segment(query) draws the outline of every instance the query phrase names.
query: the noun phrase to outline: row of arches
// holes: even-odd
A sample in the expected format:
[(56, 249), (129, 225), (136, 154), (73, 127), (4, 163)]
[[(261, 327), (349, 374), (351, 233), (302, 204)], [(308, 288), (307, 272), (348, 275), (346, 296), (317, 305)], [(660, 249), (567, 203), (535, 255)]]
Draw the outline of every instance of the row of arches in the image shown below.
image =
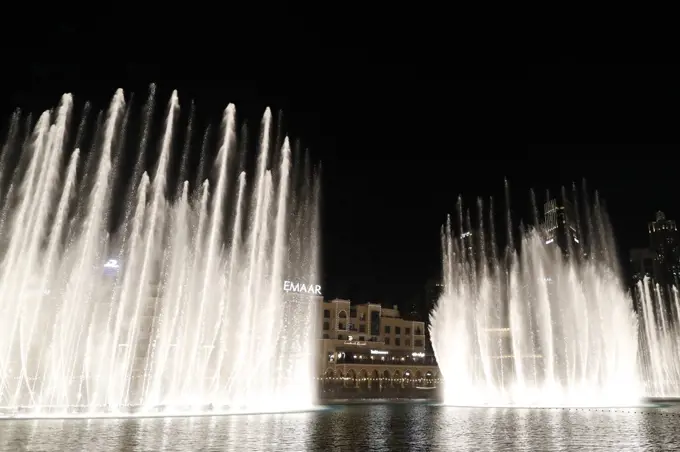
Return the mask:
[(376, 369), (371, 370), (363, 369), (356, 371), (352, 368), (345, 371), (341, 369), (327, 369), (322, 379), (325, 388), (337, 387), (366, 389), (373, 390), (387, 388), (397, 388), (436, 387), (440, 378), (438, 372), (434, 371), (425, 371), (418, 369), (412, 372), (410, 369), (400, 370), (384, 370), (380, 371)]
[[(343, 309), (336, 312), (337, 317), (336, 321), (339, 329), (343, 330), (347, 327), (348, 317), (347, 311)], [(414, 335), (419, 336), (423, 334), (423, 332), (420, 326), (416, 326), (414, 329)], [(324, 312), (324, 319), (331, 319), (331, 312), (327, 308)], [(401, 325), (395, 325), (396, 330), (395, 333), (399, 335), (399, 329)], [(406, 335), (409, 335), (408, 329), (411, 328), (407, 325), (403, 325), (406, 329)], [(390, 325), (388, 325), (384, 328), (386, 328), (385, 333), (388, 334)], [(362, 316), (361, 320), (364, 320)]]

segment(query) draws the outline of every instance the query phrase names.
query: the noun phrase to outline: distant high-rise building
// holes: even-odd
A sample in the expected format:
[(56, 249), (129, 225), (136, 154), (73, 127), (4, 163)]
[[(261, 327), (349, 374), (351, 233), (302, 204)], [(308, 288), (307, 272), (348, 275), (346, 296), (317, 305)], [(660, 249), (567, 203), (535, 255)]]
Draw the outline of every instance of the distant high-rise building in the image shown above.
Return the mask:
[(630, 260), (633, 284), (635, 284), (640, 281), (644, 280), (645, 277), (654, 277), (654, 268), (655, 254), (650, 248), (635, 248), (630, 250), (629, 256)]
[(435, 306), (441, 295), (443, 290), (443, 284), (441, 278), (432, 278), (425, 284), (425, 304), (424, 308), (425, 312), (425, 319), (426, 350), (431, 353), (432, 347), (430, 339), (429, 328), (430, 323), (429, 314)]
[[(629, 257), (630, 261), (631, 281), (634, 286), (641, 282), (643, 282), (645, 278), (654, 278), (654, 267), (655, 253), (648, 248), (635, 248), (630, 250)], [(637, 312), (642, 312), (641, 303), (642, 302), (641, 295), (636, 289), (633, 291), (634, 305)]]
[(484, 233), (484, 231), (479, 229), (472, 229), (461, 233), (461, 234), (458, 238), (461, 251), (465, 253), (466, 260), (478, 266), (485, 262), (487, 262), (494, 254), (492, 247), (495, 246), (489, 233)]
[(650, 249), (654, 255), (653, 270), (653, 275), (656, 282), (660, 285), (666, 287), (677, 285), (680, 278), (680, 238), (675, 221), (666, 219), (664, 212), (658, 211), (656, 214), (656, 221), (650, 222), (648, 227), (649, 233)]
[(425, 288), (425, 293), (426, 309), (428, 313), (433, 309), (441, 294), (443, 289), (443, 285), (440, 278), (432, 278), (427, 281)]
[(566, 257), (574, 248), (581, 249), (581, 240), (576, 212), (572, 203), (567, 200), (563, 200), (551, 199), (544, 204), (544, 222), (543, 227), (545, 235), (545, 245), (558, 246)]

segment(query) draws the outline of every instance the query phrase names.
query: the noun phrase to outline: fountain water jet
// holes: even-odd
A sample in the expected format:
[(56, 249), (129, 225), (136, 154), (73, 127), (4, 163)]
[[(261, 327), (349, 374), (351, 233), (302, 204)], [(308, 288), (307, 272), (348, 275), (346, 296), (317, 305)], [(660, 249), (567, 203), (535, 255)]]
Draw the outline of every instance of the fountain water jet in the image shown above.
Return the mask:
[[(506, 252), (499, 257), (496, 233), (484, 224), (481, 207), (479, 227), (471, 230), (461, 199), (458, 205), (458, 225), (452, 225), (450, 218), (442, 232), (443, 266), (443, 292), (431, 316), (431, 334), (433, 347), (445, 381), (444, 394), (445, 403), (454, 405), (531, 406), (614, 406), (638, 404), (645, 393), (638, 362), (638, 325), (631, 298), (620, 281), (608, 220), (597, 198), (592, 206), (585, 202), (584, 228), (580, 226), (578, 209), (566, 209), (567, 198), (564, 189), (559, 204), (554, 200), (547, 202), (545, 221), (523, 232), (517, 242), (513, 235), (512, 218), (509, 206), (506, 211), (507, 225)], [(538, 216), (535, 200), (532, 193), (535, 220)], [(494, 224), (492, 212), (489, 216), (489, 227)], [(555, 233), (561, 227), (563, 238)]]
[(650, 277), (646, 277), (635, 285), (634, 296), (641, 321), (640, 330), (640, 365), (645, 384), (645, 394), (651, 398), (680, 398), (680, 298), (676, 287), (663, 287), (656, 283)]
[[(64, 95), (57, 110), (42, 113), (31, 135), (21, 142), (21, 112), (12, 117), (0, 162), (0, 331), (0, 413), (30, 417), (164, 413), (300, 411), (314, 405), (315, 303), (309, 298), (284, 294), (283, 280), (317, 282), (318, 178), (285, 138), (277, 150), (268, 138), (275, 133), (269, 108), (263, 116), (256, 177), (250, 180), (240, 167), (244, 160), (233, 155), (246, 153), (244, 130), (239, 137), (234, 105), (225, 109), (214, 174), (204, 180), (205, 164), (211, 159), (206, 132), (196, 177), (201, 186), (193, 187), (185, 180), (190, 169), (194, 115), (192, 106), (180, 159), (174, 157), (181, 113), (177, 93), (173, 92), (159, 137), (159, 155), (149, 173), (146, 151), (153, 138), (154, 85), (138, 124), (139, 142), (131, 143), (131, 109), (118, 89), (102, 121), (88, 127), (86, 104), (73, 141), (69, 135), (74, 106), (71, 94)], [(136, 151), (133, 174), (125, 173), (126, 148)], [(83, 159), (87, 131), (93, 129), (90, 148)]]

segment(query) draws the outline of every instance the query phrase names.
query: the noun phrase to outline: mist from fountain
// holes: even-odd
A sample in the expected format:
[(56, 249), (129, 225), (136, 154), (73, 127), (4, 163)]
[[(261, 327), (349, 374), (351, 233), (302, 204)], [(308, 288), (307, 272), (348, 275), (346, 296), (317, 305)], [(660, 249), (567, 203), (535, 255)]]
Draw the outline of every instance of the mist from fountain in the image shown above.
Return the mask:
[[(613, 237), (607, 216), (596, 195), (594, 202), (589, 202), (584, 189), (581, 194), (573, 188), (574, 208), (562, 214), (557, 203), (545, 206), (557, 208), (541, 222), (533, 193), (532, 200), (535, 227), (522, 228), (519, 240), (515, 240), (512, 214), (509, 205), (509, 189), (506, 181), (505, 251), (501, 252), (496, 234), (493, 200), (487, 210), (482, 199), (477, 202), (476, 227), (472, 227), (471, 215), (459, 197), (457, 221), (448, 221), (442, 232), (443, 266), (443, 293), (431, 315), (431, 334), (433, 347), (445, 382), (444, 403), (453, 405), (532, 406), (617, 406), (638, 404), (646, 393), (638, 363), (638, 323), (631, 298), (620, 280)], [(565, 241), (560, 248), (555, 232), (560, 227), (564, 229)], [(651, 367), (664, 367), (662, 358), (658, 358)], [(560, 200), (568, 200), (567, 192), (563, 188)]]
[(665, 287), (655, 283), (650, 277), (646, 277), (638, 282), (634, 291), (634, 297), (637, 304), (640, 321), (640, 369), (645, 385), (645, 396), (656, 398), (680, 398), (680, 329), (680, 302), (677, 287)]
[[(0, 162), (0, 332), (0, 413), (34, 415), (209, 412), (268, 412), (306, 409), (314, 405), (315, 304), (308, 297), (284, 295), (283, 280), (317, 283), (318, 178), (308, 161), (303, 161), (275, 128), (269, 108), (262, 119), (254, 177), (246, 176), (248, 150), (247, 129), (238, 127), (235, 106), (229, 105), (224, 112), (219, 134), (204, 133), (202, 149), (197, 150), (196, 121), (193, 104), (180, 129), (181, 115), (177, 93), (173, 91), (157, 141), (158, 154), (147, 151), (155, 141), (154, 120), (156, 89), (152, 84), (146, 106), (138, 113), (118, 89), (107, 110), (91, 121), (91, 106), (86, 104), (79, 118), (75, 117), (72, 95), (65, 94), (56, 110), (44, 112), (32, 128), (31, 117), (17, 111), (11, 119)], [(186, 178), (195, 171), (195, 187)]]

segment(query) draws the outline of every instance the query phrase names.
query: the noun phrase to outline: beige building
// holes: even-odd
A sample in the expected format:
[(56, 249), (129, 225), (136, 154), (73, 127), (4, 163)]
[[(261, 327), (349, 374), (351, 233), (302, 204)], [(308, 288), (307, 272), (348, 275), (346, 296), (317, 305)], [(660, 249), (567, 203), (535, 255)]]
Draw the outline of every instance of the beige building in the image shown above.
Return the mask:
[(353, 387), (377, 390), (402, 387), (429, 388), (436, 386), (439, 379), (438, 369), (432, 356), (427, 356), (425, 352), (425, 322), (403, 319), (396, 306), (390, 309), (371, 303), (351, 305), (349, 300), (335, 299), (330, 301), (322, 301), (318, 312), (322, 337), (319, 349), (318, 371), (325, 387), (334, 386)]

